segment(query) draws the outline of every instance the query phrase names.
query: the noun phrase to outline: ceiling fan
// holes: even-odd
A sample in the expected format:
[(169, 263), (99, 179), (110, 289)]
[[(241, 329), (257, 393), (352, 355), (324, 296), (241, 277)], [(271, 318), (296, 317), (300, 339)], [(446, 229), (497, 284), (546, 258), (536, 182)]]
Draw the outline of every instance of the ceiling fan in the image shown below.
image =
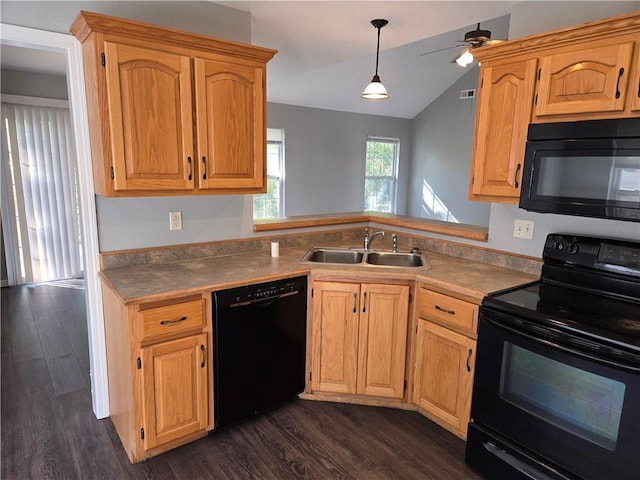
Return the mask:
[(480, 29), (480, 23), (477, 23), (476, 29), (465, 33), (464, 40), (458, 41), (458, 45), (443, 48), (423, 53), (419, 56), (423, 56), (455, 48), (465, 48), (452, 62), (464, 67), (473, 62), (473, 56), (471, 51), (476, 48), (487, 45), (491, 45), (503, 42), (506, 40), (491, 40), (491, 31)]

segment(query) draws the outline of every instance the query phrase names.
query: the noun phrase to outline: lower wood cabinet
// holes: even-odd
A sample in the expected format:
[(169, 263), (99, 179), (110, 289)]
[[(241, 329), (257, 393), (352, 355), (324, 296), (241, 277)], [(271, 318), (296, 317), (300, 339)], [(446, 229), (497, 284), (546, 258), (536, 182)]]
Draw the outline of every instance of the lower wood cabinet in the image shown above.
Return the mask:
[(213, 427), (212, 403), (211, 332), (210, 294), (206, 293), (180, 298), (137, 304), (125, 305), (107, 285), (103, 285), (103, 297), (109, 390), (110, 418), (132, 464), (206, 435)]
[(316, 281), (313, 285), (312, 310), (311, 393), (319, 392), (342, 394), (355, 394), (400, 399), (404, 398), (409, 294), (410, 287), (406, 285), (396, 285), (323, 281)]
[(470, 414), (470, 405), (476, 341), (428, 321), (420, 320), (418, 324), (416, 366), (413, 399), (418, 408), (430, 418), (462, 438), (466, 438), (466, 432)]
[(420, 412), (461, 438), (466, 439), (467, 426), (470, 416), (471, 396), (475, 362), (476, 342), (475, 338), (477, 317), (477, 306), (472, 304), (421, 288), (419, 296), (419, 310), (420, 318), (417, 324), (417, 342), (412, 400)]
[(159, 343), (141, 349), (142, 400), (144, 415), (144, 449), (149, 449), (206, 429), (208, 408), (207, 407), (208, 392), (207, 385), (207, 338), (206, 334), (199, 334), (171, 341)]

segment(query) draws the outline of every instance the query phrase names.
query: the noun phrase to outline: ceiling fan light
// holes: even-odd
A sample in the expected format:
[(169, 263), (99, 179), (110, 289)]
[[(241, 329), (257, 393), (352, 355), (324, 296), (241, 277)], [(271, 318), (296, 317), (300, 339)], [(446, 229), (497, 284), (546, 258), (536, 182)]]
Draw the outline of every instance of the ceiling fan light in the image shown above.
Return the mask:
[(471, 63), (472, 63), (474, 59), (473, 55), (470, 51), (469, 49), (465, 49), (459, 57), (455, 60), (457, 64), (461, 66), (461, 67), (465, 67)]
[(389, 97), (387, 90), (381, 82), (378, 75), (374, 75), (372, 80), (370, 84), (366, 87), (362, 94), (362, 98), (369, 99), (385, 99)]

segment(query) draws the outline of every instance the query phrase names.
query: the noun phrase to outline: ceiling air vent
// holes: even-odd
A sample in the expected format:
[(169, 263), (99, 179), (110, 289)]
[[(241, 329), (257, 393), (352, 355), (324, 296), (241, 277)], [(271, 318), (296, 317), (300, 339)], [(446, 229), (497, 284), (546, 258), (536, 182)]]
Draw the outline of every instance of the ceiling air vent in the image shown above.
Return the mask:
[(460, 91), (460, 99), (468, 99), (475, 98), (476, 89), (466, 89)]

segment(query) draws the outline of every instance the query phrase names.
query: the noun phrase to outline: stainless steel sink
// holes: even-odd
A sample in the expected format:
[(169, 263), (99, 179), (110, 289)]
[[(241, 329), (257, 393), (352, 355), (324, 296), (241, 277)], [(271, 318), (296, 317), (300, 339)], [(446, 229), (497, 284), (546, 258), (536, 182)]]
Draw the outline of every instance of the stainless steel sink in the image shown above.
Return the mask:
[(381, 266), (404, 267), (421, 267), (429, 264), (423, 254), (417, 253), (387, 252), (369, 252), (366, 257), (366, 263), (373, 265)]
[(360, 249), (351, 249), (316, 247), (312, 247), (301, 260), (302, 262), (358, 265), (372, 267), (392, 267), (409, 268), (422, 267), (431, 268), (426, 256), (422, 253), (395, 252), (372, 251)]
[(355, 250), (319, 248), (314, 247), (307, 253), (303, 259), (303, 261), (326, 263), (353, 264), (358, 264), (362, 262), (364, 255), (363, 251)]

